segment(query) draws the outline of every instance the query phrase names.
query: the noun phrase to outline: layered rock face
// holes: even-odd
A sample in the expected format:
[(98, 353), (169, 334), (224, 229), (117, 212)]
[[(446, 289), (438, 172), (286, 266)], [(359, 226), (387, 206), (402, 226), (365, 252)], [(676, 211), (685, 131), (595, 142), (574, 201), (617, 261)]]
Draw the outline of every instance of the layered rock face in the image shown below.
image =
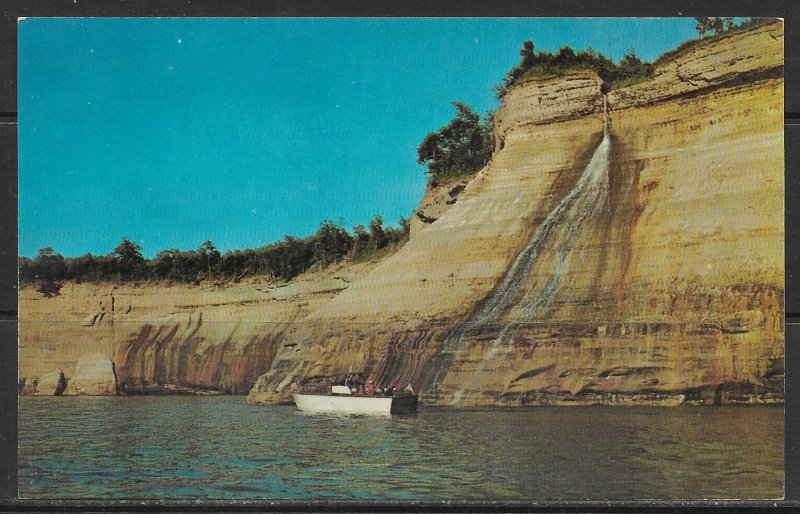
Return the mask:
[[(74, 391), (81, 373), (70, 374), (83, 354), (97, 352), (113, 358), (113, 370), (121, 393), (248, 392), (251, 403), (288, 402), (292, 383), (310, 375), (368, 369), (380, 385), (402, 387), (410, 383), (426, 403), (465, 405), (625, 403), (648, 404), (763, 402), (783, 399), (783, 25), (779, 21), (701, 44), (661, 65), (651, 80), (602, 95), (600, 79), (590, 71), (527, 81), (509, 91), (496, 115), (496, 149), (491, 163), (467, 183), (444, 184), (425, 195), (408, 244), (384, 260), (312, 272), (284, 285), (253, 280), (224, 286), (123, 286), (67, 284), (56, 298), (43, 299), (29, 289), (20, 293), (20, 376), (38, 377), (58, 367), (64, 369)], [(37, 386), (31, 378), (20, 386), (33, 393)], [(603, 123), (606, 102), (610, 123)]]
[[(249, 280), (227, 285), (152, 285), (66, 284), (58, 297), (46, 299), (31, 289), (23, 289), (20, 294), (20, 346), (19, 373), (21, 377), (43, 377), (56, 366), (63, 369), (67, 379), (74, 379), (79, 360), (87, 353), (100, 353), (113, 359), (120, 392), (124, 394), (179, 394), (217, 392), (244, 394), (250, 389), (258, 376), (269, 369), (275, 348), (281, 344), (281, 335), (292, 320), (302, 319), (311, 311), (345, 288), (374, 263), (368, 262), (309, 273), (288, 284), (278, 284), (263, 280)], [(29, 378), (26, 391), (35, 392), (34, 378)]]
[(328, 320), (338, 322), (381, 323), (388, 321), (420, 322), (428, 320), (451, 321), (463, 318), (475, 304), (491, 290), (524, 244), (530, 232), (571, 188), (602, 137), (603, 126), (601, 84), (597, 75), (577, 74), (586, 103), (579, 110), (573, 103), (562, 104), (553, 93), (564, 79), (551, 80), (532, 86), (541, 90), (548, 113), (565, 117), (588, 111), (593, 113), (572, 120), (538, 126), (534, 129), (506, 130), (502, 127), (518, 124), (516, 111), (500, 111), (498, 127), (505, 147), (495, 155), (491, 163), (468, 183), (455, 204), (441, 214), (437, 221), (421, 228), (397, 254), (381, 262), (371, 271), (309, 316), (309, 320)]
[(288, 329), (307, 317), (310, 311), (327, 302), (335, 295), (348, 288), (351, 282), (371, 267), (372, 262), (354, 266), (331, 269), (297, 278), (291, 284), (249, 284), (220, 291), (207, 291), (205, 295), (194, 297), (194, 305), (184, 305), (182, 313), (171, 313), (157, 322), (149, 321), (140, 324), (117, 346), (114, 359), (117, 364), (121, 390), (126, 393), (200, 393), (214, 391), (236, 394), (246, 393), (259, 376), (269, 368), (277, 351), (293, 352), (293, 346), (287, 339)]
[(588, 73), (524, 83), (510, 91), (497, 114), (497, 154), (436, 221), (419, 227), (407, 247), (308, 317), (316, 322), (292, 329), (293, 353), (277, 352), (272, 369), (260, 379), (249, 395), (252, 402), (286, 401), (291, 382), (304, 375), (368, 368), (386, 385), (412, 384), (426, 402), (464, 405), (550, 403), (628, 403), (653, 404), (781, 401), (783, 393), (783, 25), (776, 22), (695, 47), (657, 69), (655, 79), (608, 94), (610, 126), (605, 169), (587, 186), (580, 178), (603, 136), (602, 97), (598, 78)]
[[(607, 206), (595, 217), (582, 222), (581, 234), (566, 250), (545, 246), (529, 273), (520, 302), (498, 317), (495, 326), (481, 326), (474, 343), (456, 352), (440, 396), (470, 403), (493, 403), (499, 398), (524, 402), (608, 401), (649, 403), (778, 401), (783, 395), (783, 134), (782, 23), (736, 34), (688, 52), (657, 70), (654, 80), (609, 93), (611, 147)], [(549, 303), (530, 314), (521, 308), (549, 293)], [(553, 292), (545, 288), (557, 275), (561, 277)]]
[(424, 391), (437, 355), (468, 318), (475, 305), (489, 294), (525, 245), (533, 227), (538, 226), (570, 190), (588, 162), (603, 133), (601, 81), (595, 74), (579, 73), (565, 79), (575, 85), (572, 96), (583, 95), (584, 101), (559, 102), (555, 93), (565, 78), (535, 82), (518, 102), (535, 101), (546, 109), (548, 119), (564, 121), (536, 125), (513, 109), (500, 109), (497, 124), (503, 143), (489, 165), (471, 180), (455, 202), (434, 222), (419, 228), (410, 240), (396, 255), (386, 260), (308, 317), (311, 322), (297, 325), (286, 335), (295, 345), (291, 353), (277, 352), (271, 371), (261, 377), (249, 396), (256, 403), (288, 400), (290, 382), (306, 375), (354, 369), (373, 369), (378, 382), (399, 387), (411, 383), (415, 389)]
[(709, 44), (699, 46), (675, 57), (657, 67), (653, 78), (643, 83), (613, 91), (609, 95), (609, 100), (616, 110), (648, 105), (683, 96), (688, 96), (718, 86), (730, 87), (738, 83), (752, 83), (764, 78), (783, 78), (784, 30), (783, 21), (759, 26), (744, 32), (726, 34)]
[(419, 205), (410, 221), (411, 237), (413, 237), (426, 226), (438, 220), (439, 217), (458, 201), (461, 194), (472, 177), (457, 177), (440, 184), (429, 183), (424, 195)]

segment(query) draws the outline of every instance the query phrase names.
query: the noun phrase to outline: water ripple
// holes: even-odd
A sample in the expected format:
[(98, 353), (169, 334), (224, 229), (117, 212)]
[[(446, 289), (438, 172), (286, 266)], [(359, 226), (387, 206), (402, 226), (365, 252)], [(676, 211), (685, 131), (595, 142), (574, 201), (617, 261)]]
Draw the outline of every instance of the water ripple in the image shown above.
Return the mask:
[(19, 495), (30, 498), (243, 499), (498, 499), (626, 499), (773, 498), (783, 496), (783, 409), (772, 407), (658, 408), (535, 408), (523, 410), (464, 410), (423, 407), (417, 415), (387, 418), (305, 415), (285, 406), (257, 407), (246, 405), (242, 397), (20, 398)]

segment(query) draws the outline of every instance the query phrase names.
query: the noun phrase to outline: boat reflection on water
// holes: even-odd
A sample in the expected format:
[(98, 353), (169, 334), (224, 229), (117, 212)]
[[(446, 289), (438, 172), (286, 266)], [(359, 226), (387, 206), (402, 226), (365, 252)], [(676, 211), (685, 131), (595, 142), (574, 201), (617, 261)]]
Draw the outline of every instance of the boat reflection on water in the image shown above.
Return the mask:
[(351, 414), (370, 414), (385, 415), (414, 413), (417, 409), (418, 399), (410, 385), (403, 389), (378, 386), (374, 380), (366, 380), (367, 374), (363, 372), (350, 372), (331, 375), (322, 375), (307, 378), (294, 385), (293, 399), (298, 409), (307, 412)]

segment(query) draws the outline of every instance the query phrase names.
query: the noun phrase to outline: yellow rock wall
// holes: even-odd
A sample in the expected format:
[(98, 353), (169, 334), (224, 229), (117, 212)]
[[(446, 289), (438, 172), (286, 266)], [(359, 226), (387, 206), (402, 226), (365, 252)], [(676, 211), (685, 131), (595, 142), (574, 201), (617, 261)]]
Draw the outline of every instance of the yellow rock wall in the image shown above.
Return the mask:
[[(320, 319), (358, 322), (448, 320), (465, 316), (472, 305), (488, 293), (516, 255), (531, 231), (569, 190), (586, 164), (602, 135), (602, 101), (599, 77), (583, 73), (574, 78), (573, 96), (583, 95), (583, 112), (594, 113), (565, 121), (537, 126), (533, 130), (514, 118), (514, 111), (501, 110), (498, 117), (504, 141), (503, 148), (495, 154), (490, 164), (469, 182), (457, 201), (432, 224), (419, 228), (408, 243), (393, 257), (382, 262), (373, 270), (311, 315), (309, 319)], [(527, 90), (540, 91), (550, 99), (542, 100), (537, 96), (525, 97), (525, 102), (553, 104), (545, 119), (551, 119), (553, 110), (562, 115), (574, 113), (575, 97), (565, 111), (553, 93), (563, 81), (573, 82), (571, 77), (534, 83)]]
[[(249, 395), (252, 402), (286, 401), (291, 382), (303, 375), (366, 368), (385, 384), (400, 386), (411, 383), (427, 402), (463, 405), (515, 405), (533, 403), (621, 403), (658, 404), (781, 401), (783, 392), (783, 132), (782, 23), (773, 23), (700, 45), (659, 66), (653, 80), (609, 93), (611, 145), (607, 201), (599, 215), (585, 221), (572, 250), (574, 255), (551, 301), (532, 318), (519, 309), (508, 309), (490, 323), (469, 323), (538, 226), (575, 185), (602, 134), (602, 99), (598, 77), (585, 73), (549, 80), (531, 80), (510, 91), (497, 115), (497, 151), (491, 163), (468, 185), (461, 197), (434, 222), (419, 229), (403, 250), (309, 317), (327, 324), (294, 330), (297, 345), (291, 355), (278, 352), (272, 370), (261, 377)], [(523, 284), (532, 295), (559, 263), (556, 250), (546, 244)]]
[[(496, 116), (496, 149), (492, 161), (448, 204), (449, 191), (430, 192), (422, 202), (423, 211), (436, 212), (432, 224), (415, 220), (410, 241), (396, 253), (382, 260), (310, 273), (286, 285), (250, 281), (227, 285), (118, 287), (69, 283), (58, 298), (43, 299), (29, 288), (20, 292), (20, 376), (37, 378), (60, 367), (69, 379), (81, 354), (99, 352), (113, 358), (121, 392), (249, 392), (249, 402), (287, 402), (293, 381), (309, 375), (369, 368), (381, 385), (413, 386), (427, 403), (482, 405), (618, 403), (656, 404), (782, 401), (783, 392), (783, 24), (778, 22), (703, 43), (657, 68), (654, 79), (608, 93), (611, 145), (608, 170), (608, 196), (596, 215), (583, 221), (551, 300), (530, 316), (520, 306), (505, 309), (487, 323), (475, 320), (544, 220), (572, 192), (604, 134), (602, 81), (589, 71), (524, 82), (507, 93)], [(559, 252), (548, 243), (520, 284), (525, 295), (535, 296), (559, 264)]]
[(41, 377), (61, 367), (69, 380), (74, 376), (79, 358), (87, 354), (100, 353), (114, 360), (118, 384), (123, 394), (144, 392), (191, 393), (217, 391), (242, 394), (250, 389), (257, 377), (268, 370), (282, 336), (292, 321), (300, 319), (349, 285), (360, 274), (375, 264), (369, 262), (308, 273), (287, 284), (274, 283), (264, 280), (245, 280), (239, 283), (220, 286), (205, 283), (198, 286), (154, 284), (136, 286), (103, 284), (66, 284), (58, 297), (44, 298), (30, 287), (20, 291), (19, 356), (19, 377)]

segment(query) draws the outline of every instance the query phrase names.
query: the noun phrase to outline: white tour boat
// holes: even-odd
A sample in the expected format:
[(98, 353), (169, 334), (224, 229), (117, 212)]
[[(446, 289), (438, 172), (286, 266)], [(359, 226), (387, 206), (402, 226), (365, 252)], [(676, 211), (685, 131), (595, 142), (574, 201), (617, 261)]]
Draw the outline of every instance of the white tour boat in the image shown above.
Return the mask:
[(359, 377), (366, 376), (362, 373), (348, 373), (336, 375), (312, 377), (298, 384), (297, 389), (293, 394), (294, 401), (299, 410), (310, 412), (352, 414), (399, 414), (412, 413), (417, 410), (418, 398), (409, 387), (403, 390), (398, 390), (391, 388), (379, 388), (371, 381), (365, 384)]

